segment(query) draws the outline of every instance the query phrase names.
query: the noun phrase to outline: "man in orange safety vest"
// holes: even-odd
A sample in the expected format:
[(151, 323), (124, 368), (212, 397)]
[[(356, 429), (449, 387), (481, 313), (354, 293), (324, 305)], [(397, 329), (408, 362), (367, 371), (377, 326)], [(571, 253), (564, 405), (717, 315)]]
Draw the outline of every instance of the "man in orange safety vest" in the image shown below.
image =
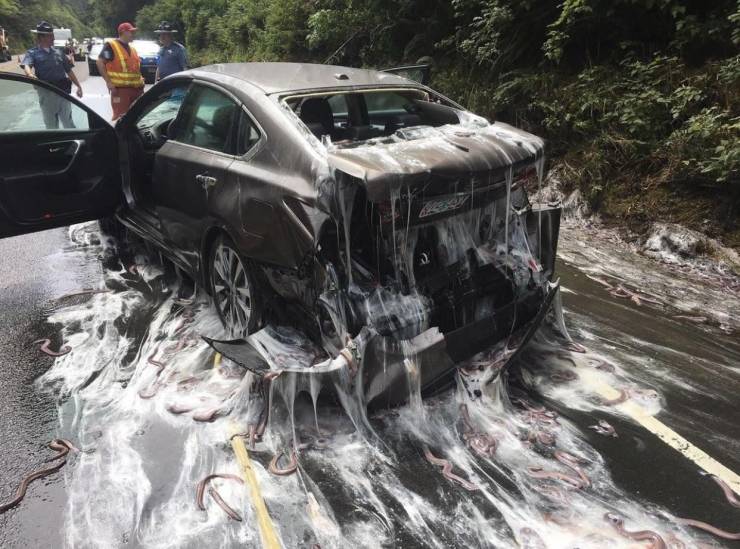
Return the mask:
[(140, 60), (136, 51), (130, 43), (134, 38), (134, 34), (137, 29), (131, 23), (125, 22), (118, 25), (118, 38), (105, 43), (96, 63), (100, 74), (105, 79), (110, 95), (114, 121), (126, 113), (133, 102), (144, 92), (144, 81), (140, 68)]

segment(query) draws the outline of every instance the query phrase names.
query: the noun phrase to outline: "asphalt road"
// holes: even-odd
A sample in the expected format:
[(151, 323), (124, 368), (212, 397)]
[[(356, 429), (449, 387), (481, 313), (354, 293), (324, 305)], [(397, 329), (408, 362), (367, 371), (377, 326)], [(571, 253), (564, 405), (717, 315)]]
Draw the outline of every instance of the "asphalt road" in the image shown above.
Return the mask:
[[(36, 390), (34, 381), (52, 365), (53, 359), (39, 353), (35, 340), (48, 337), (55, 339), (55, 328), (46, 323), (46, 318), (56, 305), (54, 299), (81, 287), (87, 287), (100, 276), (101, 264), (75, 253), (63, 253), (70, 245), (66, 228), (0, 240), (0, 323), (1, 327), (0, 351), (3, 361), (0, 370), (0, 438), (3, 442), (3, 450), (0, 454), (0, 500), (5, 501), (15, 492), (19, 480), (30, 471), (45, 467), (44, 461), (54, 454), (45, 444), (52, 439), (57, 428), (57, 404), (50, 395)], [(62, 528), (65, 503), (64, 475), (52, 475), (34, 485), (21, 510), (0, 515), (0, 547), (56, 547)]]
[[(4, 360), (0, 369), (0, 438), (4, 443), (0, 461), (0, 499), (7, 499), (23, 475), (44, 465), (51, 452), (44, 444), (59, 434), (58, 403), (34, 386), (34, 380), (49, 368), (54, 360), (39, 353), (32, 341), (49, 336), (53, 340), (52, 349), (59, 345), (58, 327), (44, 320), (57, 309), (59, 296), (80, 289), (100, 286), (104, 272), (99, 255), (71, 244), (66, 228), (41, 233), (0, 240), (0, 324), (3, 328), (0, 349)], [(740, 470), (738, 443), (740, 436), (737, 395), (740, 390), (740, 372), (736, 371), (740, 350), (736, 337), (656, 317), (651, 312), (604, 296), (602, 290), (573, 265), (561, 261), (559, 272), (568, 291), (565, 296), (569, 325), (581, 338), (585, 335), (628, 354), (640, 355), (640, 364), (657, 368), (655, 375), (666, 405), (659, 418), (732, 470)], [(737, 510), (731, 507), (715, 484), (700, 474), (697, 466), (649, 432), (625, 418), (571, 409), (565, 400), (534, 394), (537, 398), (574, 423), (588, 439), (588, 443), (602, 455), (616, 486), (632, 500), (662, 507), (676, 515), (704, 520), (729, 530), (737, 527)], [(67, 468), (32, 485), (22, 505), (0, 516), (0, 548), (64, 546), (66, 493), (65, 488), (72, 470)], [(151, 466), (168, 461), (170, 454), (161, 446), (165, 440), (177, 446), (176, 431), (158, 427)], [(619, 438), (603, 437), (588, 429), (602, 416), (619, 431)], [(145, 335), (151, 318), (141, 317), (128, 330)], [(676, 378), (659, 385), (665, 374), (659, 367), (667, 363), (673, 366)], [(160, 476), (163, 490), (175, 480), (166, 467)], [(688, 393), (678, 380), (694, 387)], [(731, 542), (721, 541), (716, 546), (732, 547)]]

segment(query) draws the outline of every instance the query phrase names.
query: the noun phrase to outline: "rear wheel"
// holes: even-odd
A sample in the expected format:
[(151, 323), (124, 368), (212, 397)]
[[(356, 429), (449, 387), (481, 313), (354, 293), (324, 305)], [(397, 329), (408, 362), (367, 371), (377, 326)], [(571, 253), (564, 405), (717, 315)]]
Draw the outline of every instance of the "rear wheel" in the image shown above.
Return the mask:
[(211, 251), (209, 261), (209, 278), (211, 286), (211, 294), (220, 318), (225, 327), (235, 337), (243, 337), (255, 331), (259, 326), (262, 315), (262, 302), (253, 265), (241, 257), (231, 239), (227, 236), (221, 236), (216, 241)]

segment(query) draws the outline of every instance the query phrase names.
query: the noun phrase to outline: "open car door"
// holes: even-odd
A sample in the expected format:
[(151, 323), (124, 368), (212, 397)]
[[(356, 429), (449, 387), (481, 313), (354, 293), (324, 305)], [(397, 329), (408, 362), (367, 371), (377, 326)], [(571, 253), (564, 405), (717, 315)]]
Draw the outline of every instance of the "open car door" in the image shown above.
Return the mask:
[(430, 78), (430, 65), (426, 64), (421, 64), (417, 65), (411, 65), (386, 69), (382, 69), (381, 72), (386, 72), (399, 75), (410, 80), (415, 81), (424, 85), (428, 85)]
[(112, 215), (123, 201), (121, 189), (121, 168), (119, 164), (118, 139), (113, 126), (73, 97), (45, 82), (10, 73), (0, 73), (0, 237), (18, 235), (100, 218)]

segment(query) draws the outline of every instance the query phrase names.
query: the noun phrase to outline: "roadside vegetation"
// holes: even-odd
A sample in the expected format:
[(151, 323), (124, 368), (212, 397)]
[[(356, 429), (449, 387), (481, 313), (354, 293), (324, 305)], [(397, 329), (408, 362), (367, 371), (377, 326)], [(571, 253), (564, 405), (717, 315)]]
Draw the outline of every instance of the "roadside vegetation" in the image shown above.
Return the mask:
[(643, 232), (655, 221), (683, 223), (740, 249), (740, 4), (739, 0), (390, 0), (76, 0), (68, 4), (90, 1), (95, 19), (111, 33), (118, 20), (133, 18), (142, 29), (152, 31), (161, 20), (171, 20), (180, 28), (195, 64), (220, 61), (281, 60), (325, 62), (355, 66), (381, 67), (413, 63), (424, 56), (433, 58), (433, 86), (466, 106), (490, 118), (510, 122), (547, 138), (552, 165), (565, 191), (579, 189), (586, 202), (605, 218)]
[(0, 26), (4, 27), (8, 34), (11, 53), (17, 55), (33, 44), (33, 36), (30, 31), (42, 20), (46, 20), (59, 28), (69, 28), (73, 30), (75, 37), (93, 36), (98, 26), (90, 16), (90, 2), (86, 0), (0, 0)]

